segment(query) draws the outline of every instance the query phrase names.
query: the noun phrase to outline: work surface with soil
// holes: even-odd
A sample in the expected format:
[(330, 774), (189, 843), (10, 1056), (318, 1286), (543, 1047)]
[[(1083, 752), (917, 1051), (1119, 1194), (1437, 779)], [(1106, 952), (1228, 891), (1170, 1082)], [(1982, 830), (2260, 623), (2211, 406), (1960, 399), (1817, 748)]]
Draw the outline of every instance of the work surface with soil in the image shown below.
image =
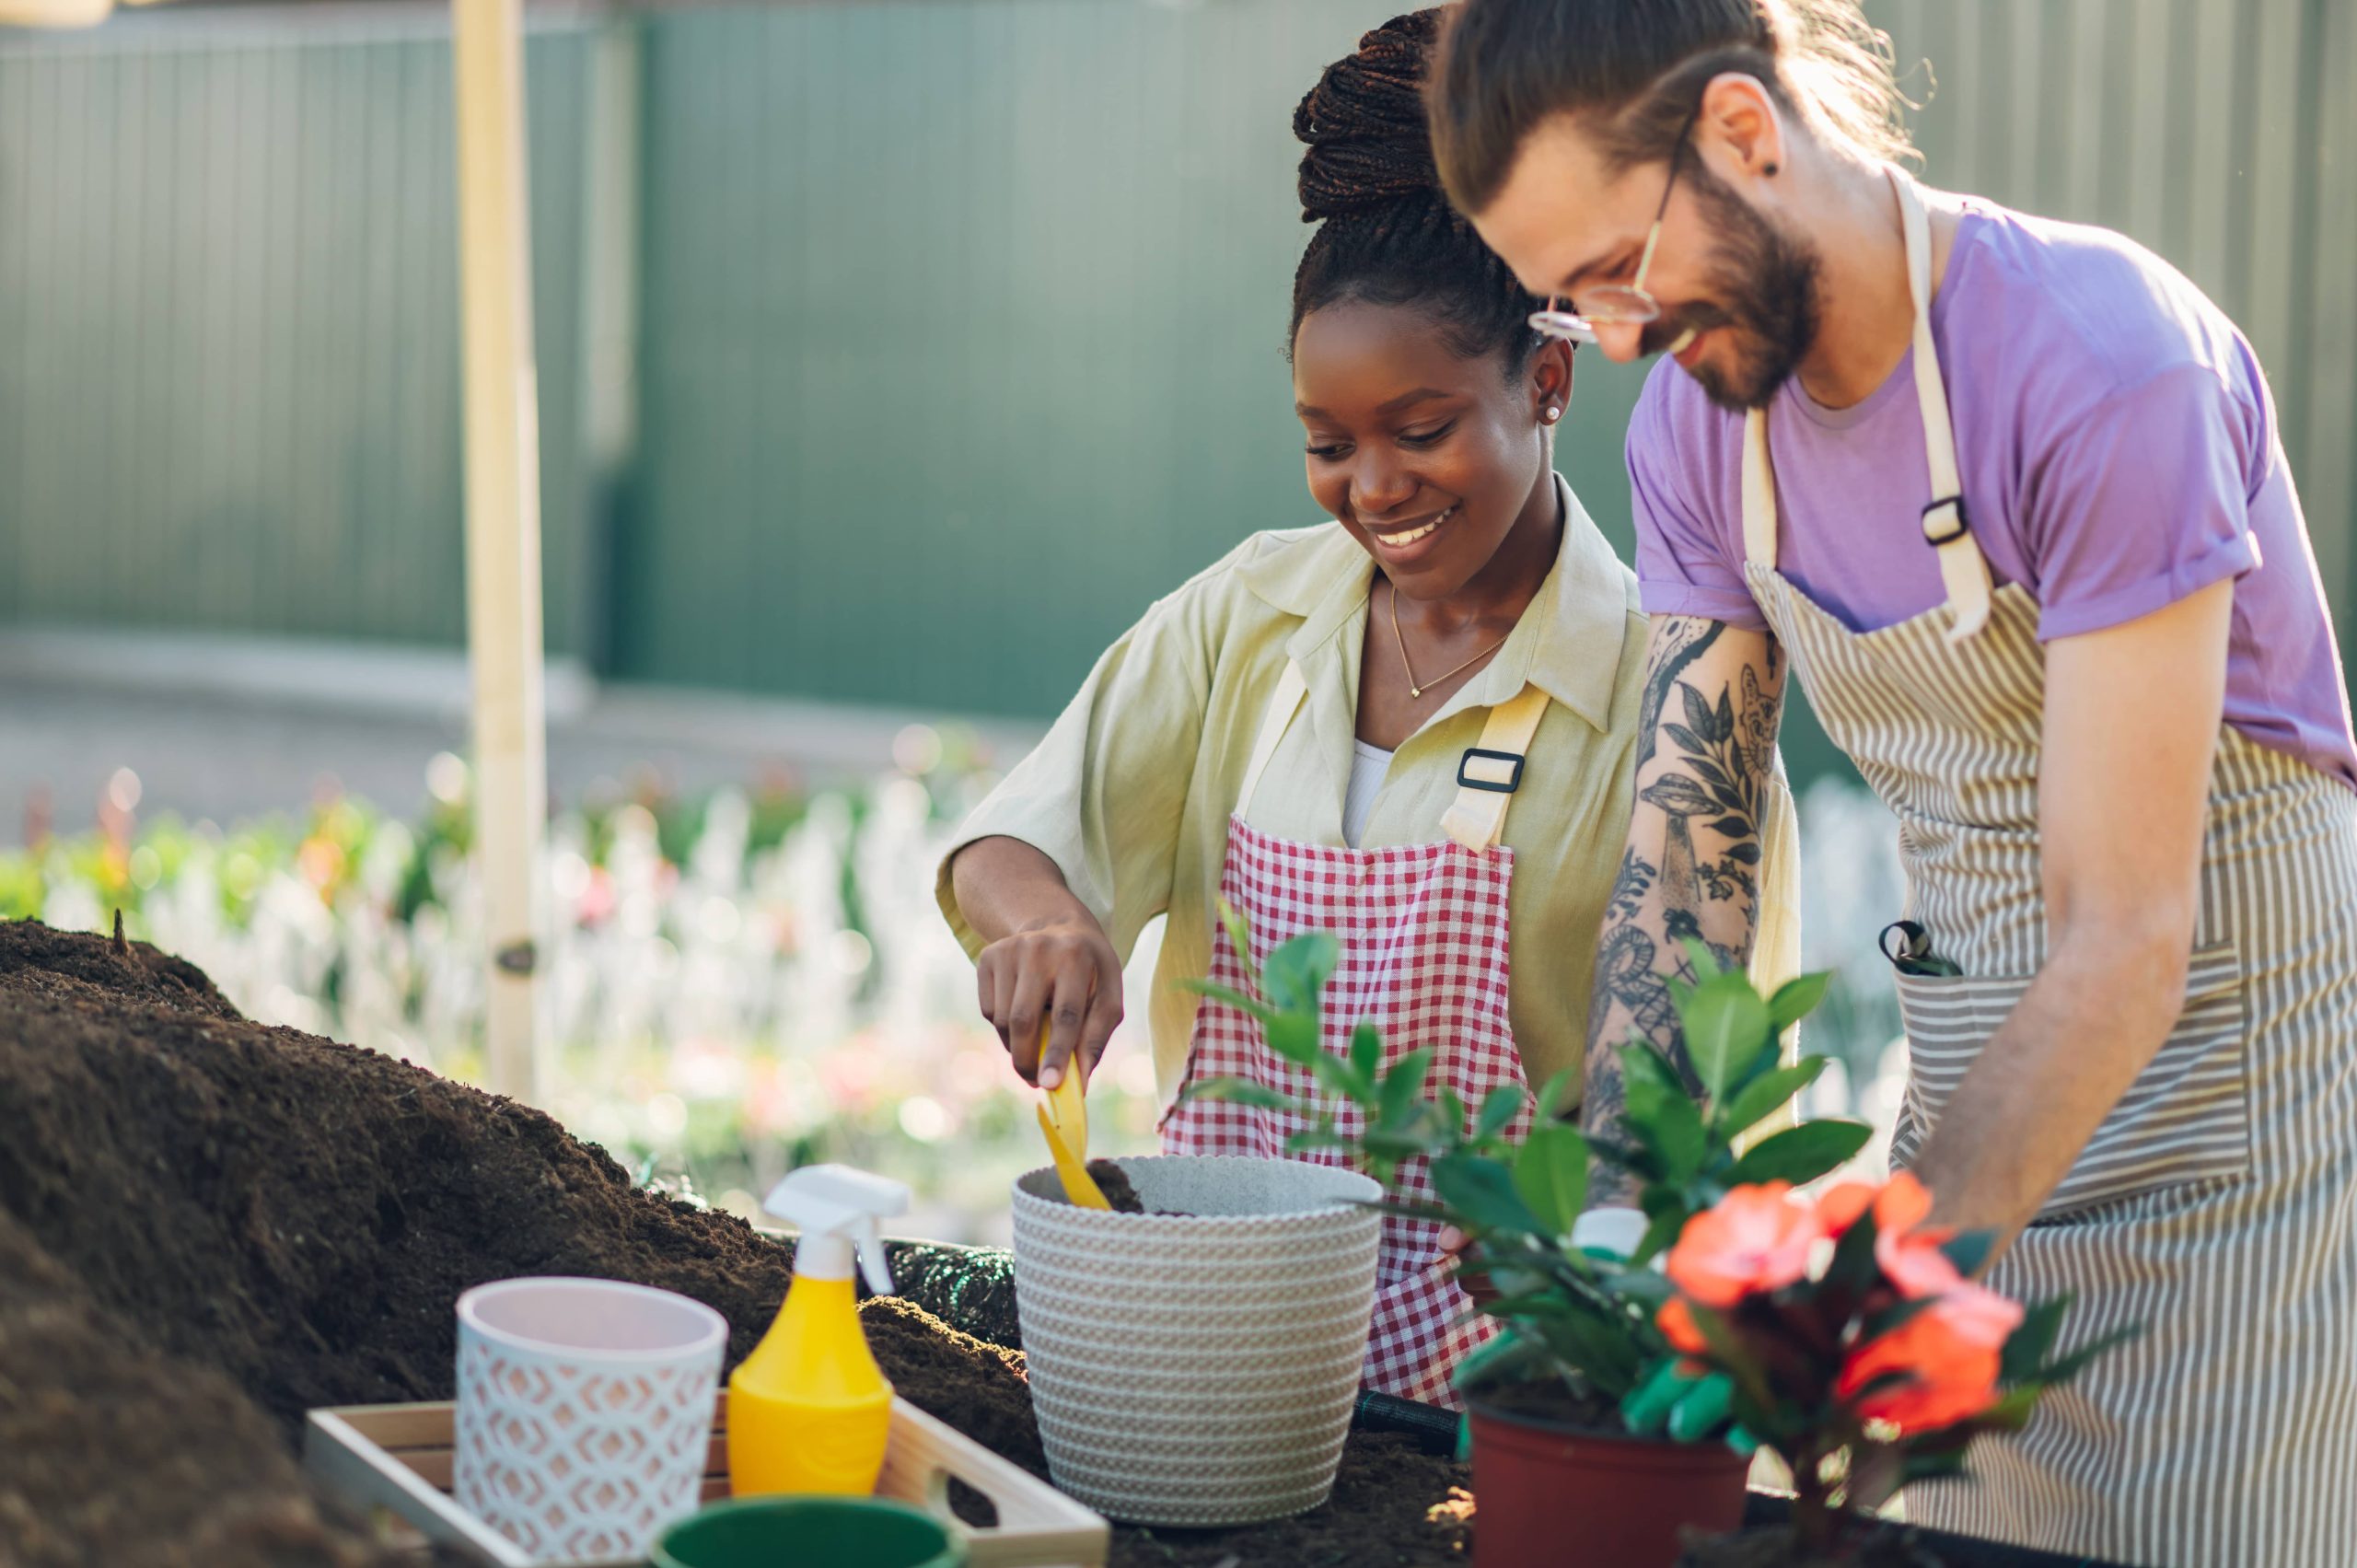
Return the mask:
[[(787, 1283), (792, 1251), (738, 1221), (633, 1189), (621, 1167), (539, 1112), (375, 1053), (243, 1019), (194, 968), (150, 948), (24, 923), (0, 924), (0, 1450), (41, 1460), (0, 1470), (0, 1536), (26, 1564), (363, 1564), (385, 1560), (308, 1491), (291, 1455), (306, 1408), (450, 1398), (457, 1295), (475, 1283), (522, 1274), (581, 1274), (656, 1284), (710, 1304), (729, 1320), (731, 1365), (765, 1332)], [(1219, 1532), (1117, 1530), (1113, 1561), (1121, 1564), (1427, 1564), (1461, 1561), (1469, 1536), (1464, 1469), (1394, 1437), (1354, 1434), (1330, 1505), (1273, 1527)], [(1005, 1272), (960, 1265), (954, 1254), (896, 1249), (904, 1296), (865, 1308), (876, 1352), (902, 1395), (1037, 1474), (1046, 1473), (1018, 1353), (951, 1330), (941, 1317), (1000, 1341), (1017, 1339)]]

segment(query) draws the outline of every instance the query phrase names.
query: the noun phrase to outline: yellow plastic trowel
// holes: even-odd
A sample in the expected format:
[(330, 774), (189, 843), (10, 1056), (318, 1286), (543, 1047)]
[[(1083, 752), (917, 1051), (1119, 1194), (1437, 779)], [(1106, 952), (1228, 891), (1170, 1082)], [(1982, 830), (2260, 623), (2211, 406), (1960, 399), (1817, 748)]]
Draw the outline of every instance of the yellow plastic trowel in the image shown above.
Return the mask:
[[(1076, 1063), (1068, 1063), (1056, 1088), (1044, 1091), (1035, 1110), (1069, 1202), (1075, 1206), (1109, 1210), (1112, 1207), (1086, 1168), (1087, 1127), (1084, 1087)], [(1039, 1043), (1043, 1053), (1048, 1031), (1043, 1023)]]

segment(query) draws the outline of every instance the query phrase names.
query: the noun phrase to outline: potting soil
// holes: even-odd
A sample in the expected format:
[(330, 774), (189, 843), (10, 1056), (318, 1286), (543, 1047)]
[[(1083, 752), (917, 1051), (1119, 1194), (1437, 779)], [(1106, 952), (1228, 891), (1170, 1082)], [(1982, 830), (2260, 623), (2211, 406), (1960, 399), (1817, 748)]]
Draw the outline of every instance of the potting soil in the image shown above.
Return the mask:
[[(155, 1463), (72, 1470), (33, 1491), (0, 1481), (0, 1504), (64, 1535), (122, 1522), (95, 1562), (232, 1564), (366, 1562), (366, 1548), (322, 1518), (286, 1454), (260, 1434), (293, 1441), (307, 1407), (450, 1398), (457, 1295), (477, 1283), (525, 1274), (583, 1274), (654, 1283), (707, 1302), (729, 1319), (731, 1365), (765, 1333), (786, 1285), (792, 1251), (733, 1218), (633, 1189), (621, 1167), (539, 1112), (372, 1052), (242, 1019), (197, 970), (145, 946), (58, 933), (29, 923), (0, 923), (0, 1214), (54, 1289), (78, 1293), (103, 1343), (157, 1357), (127, 1384), (13, 1326), (0, 1332), (0, 1411), (12, 1454), (92, 1441), (91, 1434), (135, 1425)], [(1403, 1439), (1355, 1435), (1332, 1504), (1298, 1521), (1218, 1534), (1119, 1531), (1114, 1562), (1123, 1564), (1440, 1563), (1465, 1551), (1459, 1467), (1417, 1454)], [(879, 1359), (906, 1397), (1034, 1472), (1045, 1473), (1018, 1354), (958, 1335), (902, 1307), (867, 1309)], [(896, 1249), (900, 1287), (915, 1301), (1016, 1339), (1004, 1265)], [(191, 1529), (165, 1505), (140, 1502), (173, 1453), (238, 1520), (289, 1520), (287, 1538), (193, 1560), (176, 1555)], [(23, 1526), (0, 1510), (0, 1548)]]
[(128, 1326), (96, 1306), (74, 1276), (41, 1249), (20, 1225), (0, 1213), (0, 1561), (15, 1568), (392, 1568), (393, 1562), (307, 1490), (298, 1468), (267, 1418), (225, 1377), (149, 1350)]
[(1099, 1158), (1086, 1161), (1086, 1168), (1109, 1205), (1116, 1212), (1141, 1214), (1146, 1213), (1145, 1205), (1127, 1174), (1119, 1164), (1111, 1160)]

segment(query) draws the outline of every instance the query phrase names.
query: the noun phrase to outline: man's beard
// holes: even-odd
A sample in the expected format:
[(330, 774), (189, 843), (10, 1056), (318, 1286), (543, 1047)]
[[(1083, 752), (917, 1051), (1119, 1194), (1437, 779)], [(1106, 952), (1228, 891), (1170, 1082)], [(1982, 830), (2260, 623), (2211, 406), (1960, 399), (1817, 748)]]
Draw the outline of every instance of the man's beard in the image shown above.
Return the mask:
[(1692, 187), (1719, 236), (1707, 260), (1707, 280), (1718, 302), (1689, 304), (1646, 327), (1643, 340), (1646, 353), (1664, 352), (1686, 332), (1725, 327), (1733, 364), (1700, 363), (1689, 372), (1715, 405), (1736, 412), (1767, 406), (1813, 347), (1821, 321), (1817, 294), (1820, 267), (1815, 249), (1781, 232), (1696, 158), (1688, 171)]

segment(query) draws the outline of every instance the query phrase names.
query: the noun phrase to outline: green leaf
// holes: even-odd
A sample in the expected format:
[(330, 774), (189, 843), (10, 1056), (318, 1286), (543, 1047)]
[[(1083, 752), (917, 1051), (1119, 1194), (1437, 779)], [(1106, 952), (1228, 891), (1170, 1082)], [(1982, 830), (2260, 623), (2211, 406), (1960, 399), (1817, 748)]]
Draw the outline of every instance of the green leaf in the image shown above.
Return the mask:
[(1361, 1073), (1348, 1058), (1320, 1051), (1310, 1062), (1313, 1072), (1319, 1081), (1352, 1102), (1371, 1109), (1376, 1099), (1375, 1085)]
[(1291, 938), (1271, 951), (1262, 968), (1260, 992), (1270, 1004), (1283, 1012), (1315, 1014), (1319, 1006), (1322, 991), (1340, 960), (1340, 944), (1331, 933), (1315, 932)]
[(1354, 1151), (1358, 1146), (1355, 1141), (1331, 1127), (1302, 1130), (1292, 1134), (1287, 1138), (1284, 1147), (1288, 1154), (1300, 1154), (1327, 1149)]
[(1378, 1088), (1377, 1122), (1385, 1130), (1396, 1130), (1419, 1101), (1435, 1055), (1434, 1049), (1428, 1048), (1411, 1052), (1399, 1059), (1385, 1075)]
[(1634, 1387), (1643, 1366), (1643, 1357), (1627, 1324), (1611, 1321), (1585, 1307), (1574, 1307), (1559, 1315), (1524, 1320), (1557, 1356), (1586, 1378), (1603, 1397), (1618, 1401)]
[(1322, 1053), (1318, 1021), (1316, 1016), (1283, 1012), (1266, 1021), (1263, 1029), (1264, 1039), (1272, 1052), (1300, 1066), (1310, 1067)]
[(1190, 979), (1177, 981), (1178, 988), (1222, 1003), (1237, 1009), (1258, 1020), (1266, 1028), (1278, 1017), (1276, 1011), (1257, 999), (1225, 986), (1205, 980)]
[(1515, 1156), (1513, 1173), (1515, 1187), (1550, 1236), (1566, 1235), (1584, 1208), (1588, 1182), (1589, 1151), (1586, 1141), (1576, 1129), (1565, 1123), (1550, 1122), (1537, 1126)]
[(2139, 1337), (2142, 1330), (2141, 1325), (2131, 1325), (2104, 1335), (2040, 1367), (2033, 1381), (2041, 1387), (2056, 1387), (2069, 1382), (2095, 1360), (2112, 1350)]
[(1210, 1099), (1244, 1105), (1259, 1109), (1308, 1114), (1310, 1108), (1262, 1083), (1237, 1075), (1199, 1080), (1186, 1086), (1181, 1094), (1181, 1100)]
[(1496, 1086), (1484, 1098), (1475, 1122), (1474, 1136), (1478, 1139), (1492, 1138), (1503, 1132), (1527, 1103), (1527, 1091), (1518, 1085), (1508, 1084)]
[(1937, 1297), (1926, 1296), (1902, 1300), (1866, 1318), (1860, 1327), (1859, 1342), (1863, 1344), (1878, 1339), (1895, 1330), (1936, 1304)]
[(1256, 990), (1260, 988), (1260, 974), (1254, 965), (1248, 919), (1231, 905), (1224, 897), (1218, 900), (1219, 915), (1244, 974)]
[(1380, 1031), (1372, 1024), (1361, 1021), (1353, 1030), (1349, 1044), (1349, 1058), (1354, 1067), (1371, 1082), (1377, 1076), (1381, 1063), (1383, 1042)]
[(1654, 1080), (1626, 1083), (1626, 1123), (1661, 1158), (1664, 1180), (1680, 1187), (1700, 1170), (1707, 1152), (1708, 1141), (1700, 1109), (1681, 1086), (1666, 1088)]
[(1360, 1144), (1370, 1156), (1394, 1162), (1399, 1162), (1434, 1152), (1430, 1140), (1419, 1136), (1377, 1128), (1368, 1130), (1360, 1136)]
[(1560, 1118), (1565, 1092), (1582, 1075), (1580, 1067), (1564, 1067), (1550, 1077), (1535, 1095), (1533, 1102), (1535, 1118), (1541, 1123)]
[(1655, 1047), (1642, 1040), (1633, 1040), (1620, 1048), (1624, 1085), (1632, 1086), (1640, 1082), (1650, 1082), (1684, 1094), (1684, 1083), (1676, 1070)]
[(1689, 1302), (1691, 1319), (1708, 1346), (1709, 1355), (1717, 1370), (1733, 1377), (1755, 1404), (1772, 1411), (1774, 1403), (1766, 1375), (1742, 1344), (1725, 1318), (1719, 1311)]
[(1682, 1207), (1666, 1209), (1655, 1216), (1629, 1261), (1635, 1264), (1646, 1263), (1675, 1244), (1689, 1216)]
[(1680, 1012), (1687, 1052), (1706, 1092), (1715, 1100), (1724, 1098), (1747, 1074), (1762, 1053), (1772, 1050), (1776, 1032), (1768, 1007), (1740, 971), (1711, 975), (1701, 983)]
[(1666, 1276), (1649, 1267), (1631, 1269), (1620, 1267), (1616, 1264), (1598, 1269), (1598, 1273), (1604, 1289), (1614, 1297), (1641, 1307), (1647, 1321), (1652, 1321), (1678, 1287)]
[(1841, 1234), (1820, 1286), (1823, 1293), (1844, 1292), (1855, 1298), (1873, 1287), (1880, 1276), (1875, 1253), (1876, 1224), (1870, 1207)]
[(1506, 1230), (1530, 1234), (1551, 1234), (1553, 1228), (1542, 1223), (1518, 1193), (1512, 1172), (1499, 1161), (1480, 1156), (1452, 1154), (1434, 1159), (1429, 1172), (1435, 1191), (1444, 1203), (1461, 1217), (1465, 1228), (1480, 1231)]
[(1653, 1436), (1663, 1431), (1674, 1408), (1689, 1390), (1693, 1383), (1680, 1373), (1677, 1359), (1663, 1359), (1621, 1400), (1620, 1410), (1624, 1423), (1633, 1435)]
[(1814, 1055), (1792, 1066), (1774, 1069), (1758, 1077), (1732, 1097), (1718, 1116), (1718, 1133), (1729, 1139), (1763, 1121), (1819, 1076), (1829, 1059)]
[(1780, 986), (1769, 1001), (1769, 1008), (1776, 1032), (1780, 1035), (1818, 1005), (1826, 995), (1832, 977), (1829, 970), (1801, 976)]
[(1992, 1229), (1982, 1229), (1960, 1233), (1939, 1249), (1959, 1272), (1968, 1278), (1975, 1274), (1987, 1261), (1996, 1244), (1997, 1233)]
[(1725, 1179), (1730, 1186), (1781, 1180), (1799, 1184), (1817, 1179), (1856, 1155), (1872, 1137), (1873, 1129), (1864, 1123), (1827, 1118), (1805, 1122), (1773, 1134), (1750, 1149), (1727, 1173)]
[(1902, 1483), (1910, 1484), (1917, 1481), (1956, 1476), (1965, 1472), (1966, 1450), (1957, 1450), (1933, 1453), (1910, 1452), (1901, 1457), (1900, 1474)]
[(1699, 1380), (1680, 1398), (1668, 1415), (1667, 1434), (1676, 1441), (1686, 1443), (1701, 1441), (1714, 1434), (1728, 1420), (1734, 1390), (1733, 1381), (1723, 1374), (1713, 1373)]
[(2045, 1365), (2058, 1336), (2065, 1315), (2073, 1299), (2073, 1294), (2065, 1293), (2027, 1307), (2023, 1321), (2010, 1334), (2001, 1353), (1999, 1381), (2008, 1386), (2032, 1380)]
[(2042, 1392), (2039, 1387), (2026, 1387), (2009, 1390), (1988, 1411), (1974, 1418), (1970, 1424), (1980, 1429), (2004, 1432), (2018, 1432), (2026, 1426)]
[(1689, 958), (1689, 963), (1699, 980), (1705, 981), (1717, 978), (1724, 972), (1716, 956), (1705, 942), (1691, 936), (1683, 939), (1681, 944)]
[(1544, 1347), (1509, 1328), (1462, 1357), (1452, 1375), (1453, 1385), (1461, 1391), (1474, 1390), (1492, 1379), (1500, 1379), (1526, 1368), (1544, 1355)]

